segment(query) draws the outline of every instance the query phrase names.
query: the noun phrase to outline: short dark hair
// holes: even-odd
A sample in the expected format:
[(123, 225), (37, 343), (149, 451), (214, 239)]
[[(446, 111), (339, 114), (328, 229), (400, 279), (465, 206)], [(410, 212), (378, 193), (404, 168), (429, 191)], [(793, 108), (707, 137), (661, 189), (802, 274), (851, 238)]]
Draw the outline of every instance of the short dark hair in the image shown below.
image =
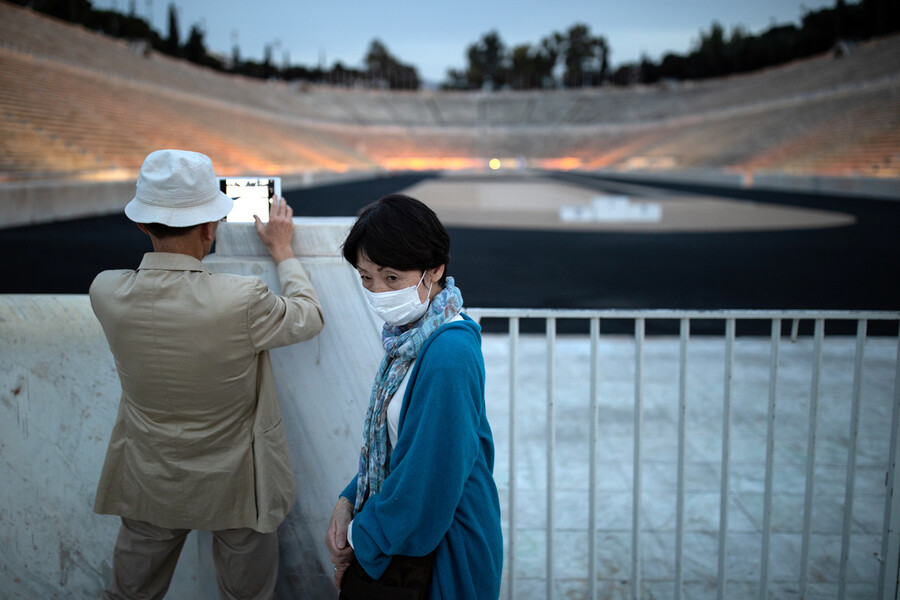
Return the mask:
[(417, 199), (401, 194), (391, 194), (363, 208), (351, 229), (342, 247), (343, 257), (356, 268), (360, 252), (377, 265), (402, 270), (425, 270), (445, 265), (444, 273), (439, 283), (443, 287), (446, 283), (447, 270), (450, 260), (450, 238), (437, 216), (430, 208)]
[(174, 227), (159, 223), (143, 223), (144, 227), (149, 231), (152, 236), (158, 239), (165, 239), (184, 235), (199, 225), (195, 225), (184, 227)]

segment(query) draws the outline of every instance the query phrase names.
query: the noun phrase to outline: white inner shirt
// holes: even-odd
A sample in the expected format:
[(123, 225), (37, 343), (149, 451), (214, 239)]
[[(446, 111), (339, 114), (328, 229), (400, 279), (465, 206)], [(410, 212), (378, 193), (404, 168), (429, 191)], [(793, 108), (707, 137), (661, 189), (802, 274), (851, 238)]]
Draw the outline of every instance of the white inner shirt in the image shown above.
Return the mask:
[[(415, 360), (410, 365), (409, 369), (392, 397), (387, 409), (387, 423), (390, 442), (392, 448), (396, 446), (399, 424), (400, 415), (403, 405), (406, 389), (407, 389), (410, 375), (415, 365)], [(462, 316), (458, 314), (445, 322), (450, 323), (463, 320)]]

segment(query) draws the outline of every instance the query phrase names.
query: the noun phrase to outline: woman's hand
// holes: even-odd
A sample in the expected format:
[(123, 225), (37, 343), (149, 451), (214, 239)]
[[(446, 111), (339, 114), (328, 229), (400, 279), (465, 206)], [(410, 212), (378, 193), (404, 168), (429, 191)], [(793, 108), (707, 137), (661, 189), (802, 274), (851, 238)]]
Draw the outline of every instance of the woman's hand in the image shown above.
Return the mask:
[(334, 573), (334, 584), (337, 589), (341, 589), (341, 581), (353, 557), (353, 550), (347, 540), (347, 529), (353, 517), (353, 508), (347, 498), (341, 497), (334, 508), (326, 535), (325, 541), (330, 553), (332, 562), (335, 566)]

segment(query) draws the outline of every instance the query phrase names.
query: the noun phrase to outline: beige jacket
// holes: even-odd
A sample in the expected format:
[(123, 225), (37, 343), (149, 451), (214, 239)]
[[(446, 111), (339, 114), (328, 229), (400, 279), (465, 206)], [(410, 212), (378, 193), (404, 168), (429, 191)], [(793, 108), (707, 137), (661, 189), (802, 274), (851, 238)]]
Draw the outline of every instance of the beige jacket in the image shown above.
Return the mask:
[(284, 296), (275, 295), (259, 278), (209, 273), (202, 262), (183, 254), (147, 253), (138, 269), (100, 272), (90, 288), (91, 303), (114, 356), (122, 388), (121, 401), (98, 486), (94, 510), (149, 522), (162, 527), (213, 530), (247, 527), (263, 532), (274, 531), (293, 505), (294, 477), (267, 350), (313, 338), (323, 327), (322, 313), (314, 290), (300, 262), (293, 257), (277, 265)]

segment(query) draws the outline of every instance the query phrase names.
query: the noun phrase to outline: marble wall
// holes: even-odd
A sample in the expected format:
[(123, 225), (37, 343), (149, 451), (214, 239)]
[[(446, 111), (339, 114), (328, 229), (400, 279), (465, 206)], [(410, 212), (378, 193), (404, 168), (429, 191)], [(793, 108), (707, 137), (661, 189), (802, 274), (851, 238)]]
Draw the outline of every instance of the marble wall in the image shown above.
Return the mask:
[[(331, 564), (324, 542), (325, 531), (339, 493), (355, 474), (362, 429), (371, 383), (382, 354), (379, 335), (380, 325), (366, 304), (356, 271), (341, 258), (340, 247), (353, 218), (295, 218), (294, 251), (308, 271), (323, 308), (325, 326), (321, 334), (310, 341), (271, 351), (272, 362), (291, 449), (297, 484), (295, 505), (279, 532), (281, 547), (280, 579), (277, 592), (278, 598), (324, 597), (334, 591), (331, 582)], [(251, 224), (223, 223), (218, 230), (215, 252), (204, 260), (211, 271), (259, 276), (273, 289), (280, 290), (276, 268)]]

